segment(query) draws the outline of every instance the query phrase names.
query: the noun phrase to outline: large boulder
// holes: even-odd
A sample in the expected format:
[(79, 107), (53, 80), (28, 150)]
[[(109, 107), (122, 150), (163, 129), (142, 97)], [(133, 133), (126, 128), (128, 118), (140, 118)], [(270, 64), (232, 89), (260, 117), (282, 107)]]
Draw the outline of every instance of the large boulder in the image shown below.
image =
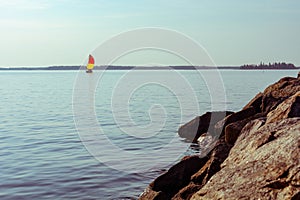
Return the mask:
[(261, 93), (261, 92), (256, 95), (243, 109), (243, 110), (248, 108), (250, 107), (254, 107), (257, 113), (263, 112), (264, 113), (268, 113), (273, 110), (281, 103), (286, 99), (293, 95), (297, 92), (300, 91), (300, 78), (299, 73), (297, 78), (291, 77), (286, 77), (281, 79), (277, 82), (269, 86)]
[(151, 183), (146, 191), (141, 195), (140, 199), (154, 200), (160, 198), (157, 196), (161, 196), (168, 200), (177, 193), (181, 189), (189, 184), (192, 175), (198, 171), (207, 161), (208, 157), (200, 158), (197, 156), (188, 156), (183, 158), (180, 162), (171, 167), (167, 172), (157, 178)]
[(209, 160), (202, 166), (200, 170), (195, 173), (191, 178), (191, 180), (195, 183), (202, 185), (206, 184), (213, 174), (214, 174), (220, 170), (222, 162), (226, 159), (232, 146), (225, 143), (224, 138), (220, 138), (222, 139), (219, 139), (215, 146), (209, 155)]
[(294, 117), (300, 117), (300, 91), (299, 91), (291, 97), (287, 99), (282, 103), (274, 110), (268, 113), (267, 118), (267, 122), (265, 123), (270, 123), (284, 119)]
[(263, 95), (264, 94), (260, 92), (251, 100), (249, 101), (251, 102), (247, 102), (249, 103), (245, 105), (247, 106), (244, 106), (243, 110), (250, 108), (248, 107), (252, 107), (257, 111), (255, 112), (260, 113), (262, 111), (261, 108), (262, 101)]
[(252, 120), (259, 118), (264, 117), (264, 114), (262, 113), (258, 113), (254, 115), (245, 119), (241, 120), (228, 124), (225, 128), (225, 142), (232, 145), (234, 144), (240, 134), (241, 131), (246, 124)]
[(289, 199), (296, 198), (300, 191), (300, 161), (299, 157), (300, 153), (300, 118), (291, 118), (264, 125), (265, 120), (261, 119), (255, 120), (247, 124), (242, 131), (241, 135), (236, 142), (235, 146), (232, 148), (228, 157), (222, 165), (222, 169), (211, 178), (209, 182), (196, 193), (195, 193), (191, 199), (271, 199)]
[(234, 112), (227, 111), (225, 112), (208, 112), (202, 115), (195, 118), (189, 122), (181, 126), (178, 131), (179, 136), (186, 139), (190, 141), (196, 142), (199, 137), (203, 134), (207, 132), (211, 132), (210, 129), (213, 129), (215, 124), (219, 121), (223, 119), (225, 117), (233, 113)]
[(183, 200), (190, 199), (194, 193), (195, 193), (201, 189), (201, 185), (196, 184), (192, 182), (191, 183), (182, 189), (173, 197), (172, 198), (171, 200)]
[(224, 132), (227, 125), (238, 121), (246, 119), (250, 117), (251, 117), (256, 114), (256, 109), (253, 107), (251, 106), (247, 108), (237, 112), (231, 114), (221, 120), (215, 124), (214, 129), (214, 133), (212, 134), (219, 137), (224, 135)]
[(265, 89), (263, 93), (261, 109), (263, 113), (268, 113), (273, 110), (281, 103), (286, 99), (293, 95), (299, 91), (300, 91), (300, 78), (286, 77), (281, 79), (277, 82), (269, 86)]

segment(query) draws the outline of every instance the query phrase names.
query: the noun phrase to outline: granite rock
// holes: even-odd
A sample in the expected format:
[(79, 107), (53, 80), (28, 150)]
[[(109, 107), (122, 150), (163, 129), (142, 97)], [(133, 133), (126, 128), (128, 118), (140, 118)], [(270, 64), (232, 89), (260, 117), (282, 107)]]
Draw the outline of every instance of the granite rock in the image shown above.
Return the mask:
[(193, 142), (198, 142), (200, 146), (207, 146), (200, 154), (186, 157), (172, 167), (164, 174), (155, 179), (140, 197), (141, 200), (148, 199), (180, 200), (217, 199), (289, 199), (296, 200), (300, 199), (300, 83), (300, 75), (298, 78), (286, 77), (269, 86), (261, 93), (257, 95), (240, 111), (234, 113), (230, 112), (209, 112), (180, 127), (179, 135)]

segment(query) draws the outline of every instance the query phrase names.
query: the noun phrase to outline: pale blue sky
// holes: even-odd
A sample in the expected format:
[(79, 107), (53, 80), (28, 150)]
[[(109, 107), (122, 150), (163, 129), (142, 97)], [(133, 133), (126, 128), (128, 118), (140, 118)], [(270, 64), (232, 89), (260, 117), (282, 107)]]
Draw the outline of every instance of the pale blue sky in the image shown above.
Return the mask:
[[(172, 29), (187, 35), (195, 40), (205, 48), (217, 65), (240, 65), (246, 63), (252, 63), (281, 61), (292, 62), (300, 67), (300, 0), (294, 0), (182, 0), (163, 0), (159, 1), (151, 0), (81, 0), (0, 0), (0, 66), (37, 66), (60, 65), (81, 65), (90, 53), (102, 42), (121, 32), (142, 27), (158, 27)], [(124, 64), (136, 64), (140, 63), (132, 58), (132, 62), (128, 58)], [(177, 60), (172, 64), (176, 64)]]

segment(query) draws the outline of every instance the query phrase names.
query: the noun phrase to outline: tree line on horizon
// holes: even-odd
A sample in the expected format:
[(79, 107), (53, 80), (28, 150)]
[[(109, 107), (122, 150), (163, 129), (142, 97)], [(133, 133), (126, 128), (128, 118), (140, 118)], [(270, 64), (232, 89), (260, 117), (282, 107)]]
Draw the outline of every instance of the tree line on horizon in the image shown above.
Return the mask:
[(247, 64), (241, 66), (240, 69), (296, 69), (295, 65), (291, 63), (279, 62), (264, 64), (266, 63), (261, 62), (259, 65), (249, 64), (251, 65)]

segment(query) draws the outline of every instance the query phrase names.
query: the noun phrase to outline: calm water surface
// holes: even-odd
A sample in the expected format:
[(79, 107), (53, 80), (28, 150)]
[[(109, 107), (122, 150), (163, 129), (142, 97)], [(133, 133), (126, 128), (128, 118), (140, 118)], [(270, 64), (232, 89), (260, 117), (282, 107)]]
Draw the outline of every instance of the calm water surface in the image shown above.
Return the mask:
[[(179, 146), (188, 146), (176, 133), (179, 126), (197, 115), (215, 108), (224, 108), (235, 111), (239, 110), (254, 96), (268, 85), (285, 76), (296, 76), (297, 71), (238, 71), (225, 70), (221, 72), (226, 95), (226, 101), (211, 98), (204, 79), (195, 71), (184, 71), (180, 72), (196, 94), (198, 105), (193, 104), (187, 89), (183, 88), (184, 84), (174, 79), (174, 87), (168, 87), (162, 84), (152, 84), (140, 85), (135, 91), (131, 93), (129, 101), (124, 103), (122, 95), (127, 96), (126, 91), (115, 94), (114, 92), (126, 72), (122, 71), (107, 71), (98, 83), (97, 89), (87, 98), (95, 98), (94, 109), (99, 126), (107, 137), (111, 144), (117, 146), (120, 150), (120, 154), (110, 154), (107, 145), (98, 147), (100, 158), (115, 160), (114, 164), (103, 162), (92, 156), (82, 142), (79, 136), (74, 122), (72, 101), (74, 85), (77, 75), (77, 71), (0, 71), (0, 92), (1, 96), (0, 109), (0, 199), (136, 199), (151, 180), (160, 174), (189, 151), (184, 148), (178, 150), (175, 145), (157, 154), (151, 153), (159, 149), (163, 149), (172, 141)], [(157, 80), (172, 80), (167, 71), (137, 71), (132, 76), (136, 81), (153, 77)], [(129, 152), (132, 156), (123, 161), (123, 152)], [(128, 89), (130, 81), (122, 81), (123, 87)], [(214, 76), (212, 72), (204, 71), (205, 77)], [(123, 165), (122, 171), (117, 169)], [(154, 129), (157, 124), (159, 130)], [(125, 171), (126, 167), (131, 170)]]

